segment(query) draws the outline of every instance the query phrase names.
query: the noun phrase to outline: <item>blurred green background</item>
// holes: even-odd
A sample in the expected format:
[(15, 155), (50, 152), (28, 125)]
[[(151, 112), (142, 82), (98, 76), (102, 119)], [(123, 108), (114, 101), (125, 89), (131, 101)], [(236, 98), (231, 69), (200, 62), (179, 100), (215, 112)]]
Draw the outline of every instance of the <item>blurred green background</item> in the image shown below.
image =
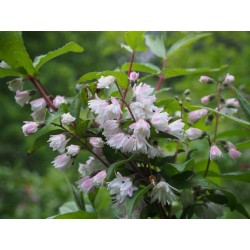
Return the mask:
[[(1, 102), (0, 119), (0, 208), (0, 218), (46, 218), (58, 213), (58, 209), (63, 203), (72, 200), (72, 194), (63, 174), (53, 168), (51, 162), (57, 154), (46, 146), (28, 157), (27, 152), (35, 137), (24, 137), (21, 129), (22, 121), (31, 120), (29, 104), (22, 108), (14, 102), (14, 93), (9, 91), (6, 84), (9, 79), (0, 79), (0, 98)], [(41, 81), (52, 93), (70, 97), (75, 94), (75, 83), (80, 76), (88, 72), (95, 71), (112, 70), (129, 61), (131, 55), (119, 45), (124, 41), (124, 32), (23, 32), (23, 38), (27, 49), (32, 59), (36, 56), (44, 54), (51, 50), (54, 50), (73, 40), (86, 50), (82, 53), (70, 53), (62, 56), (50, 62), (41, 69)], [(211, 36), (205, 38), (183, 49), (167, 63), (169, 68), (191, 68), (208, 67), (215, 68), (227, 64), (228, 68), (218, 73), (208, 75), (212, 77), (224, 76), (229, 72), (236, 77), (235, 86), (240, 87), (249, 98), (250, 91), (249, 82), (250, 60), (250, 32), (212, 32)], [(200, 98), (211, 93), (214, 88), (207, 85), (203, 85), (198, 82), (199, 75), (184, 77), (179, 77), (165, 81), (163, 87), (172, 87), (171, 96), (182, 93), (187, 88), (191, 89), (192, 104), (200, 105)], [(250, 160), (249, 149), (244, 149), (242, 158), (234, 161), (225, 156), (219, 163), (221, 172), (242, 171), (250, 170)], [(250, 190), (249, 185), (239, 182), (226, 181), (222, 184), (230, 189), (250, 212)], [(230, 129), (236, 129), (239, 133), (228, 134), (226, 139), (236, 143), (249, 138), (249, 133), (231, 122), (223, 124), (230, 124)], [(135, 54), (135, 62), (148, 62), (153, 63), (161, 67), (161, 61), (150, 52), (150, 51)], [(166, 32), (166, 43), (167, 49), (176, 41), (186, 36), (189, 32)], [(78, 180), (76, 163), (66, 174), (73, 181)], [(226, 211), (224, 218), (242, 218), (239, 214), (235, 212)], [(84, 161), (88, 155), (82, 155), (77, 161)], [(146, 83), (155, 84), (157, 79), (151, 79)], [(228, 125), (220, 128), (220, 132), (229, 129)], [(157, 35), (161, 32), (151, 32)], [(199, 150), (198, 154), (205, 153)], [(205, 146), (201, 143), (201, 148)]]

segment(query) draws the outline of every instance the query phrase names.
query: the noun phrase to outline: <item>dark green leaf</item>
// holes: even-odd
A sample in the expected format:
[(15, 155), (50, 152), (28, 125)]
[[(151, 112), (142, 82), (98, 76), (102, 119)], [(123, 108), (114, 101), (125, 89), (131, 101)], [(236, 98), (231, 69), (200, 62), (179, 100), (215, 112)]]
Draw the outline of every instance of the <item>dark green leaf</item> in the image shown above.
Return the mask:
[(146, 36), (145, 34), (145, 40), (146, 44), (150, 49), (153, 54), (161, 58), (166, 58), (166, 51), (163, 36), (159, 37), (160, 36), (155, 36), (147, 34)]
[[(157, 66), (150, 63), (133, 63), (132, 67), (132, 71), (136, 71), (148, 73), (156, 73), (154, 74), (160, 73), (161, 70)], [(127, 71), (128, 70), (130, 65), (129, 63), (126, 63), (122, 65), (121, 70)]]
[(97, 218), (97, 214), (95, 213), (90, 213), (83, 211), (76, 211), (78, 212), (73, 212), (60, 215), (59, 215), (53, 218), (56, 219), (95, 219)]
[(172, 164), (174, 163), (170, 163), (168, 164), (172, 166), (179, 172), (181, 172), (187, 169), (190, 170), (193, 168), (194, 164), (194, 160), (192, 159), (189, 160), (183, 163), (178, 163)]
[(0, 68), (0, 78), (2, 78), (12, 76), (22, 76), (23, 74), (17, 71), (10, 69), (8, 69)]
[(79, 119), (82, 103), (81, 92), (79, 92), (75, 97), (72, 102), (70, 106), (70, 114), (74, 117), (76, 118), (76, 122), (77, 124)]
[(189, 35), (178, 41), (170, 47), (170, 48), (167, 52), (167, 57), (168, 59), (181, 49), (182, 49), (187, 46), (195, 42), (200, 39), (208, 36), (212, 34), (208, 33), (201, 33), (199, 34), (193, 34)]
[(87, 73), (80, 77), (77, 82), (80, 83), (96, 79), (99, 77), (97, 75), (101, 73), (102, 72), (90, 72), (88, 73)]
[(136, 205), (143, 197), (149, 190), (149, 189), (153, 187), (153, 184), (151, 184), (146, 187), (142, 189), (140, 189), (134, 192), (132, 197), (127, 199), (126, 204), (128, 217), (131, 218), (132, 216), (133, 209), (134, 209)]
[(125, 35), (125, 40), (127, 44), (128, 45), (129, 45), (132, 50), (137, 51), (143, 51), (147, 49), (144, 43), (144, 32), (138, 31), (134, 31), (130, 32), (126, 32)]
[(249, 103), (245, 98), (240, 91), (233, 87), (232, 88), (235, 92), (237, 96), (237, 100), (238, 99), (243, 112), (245, 113), (247, 119), (250, 121), (250, 105)]
[(250, 219), (250, 216), (247, 210), (239, 203), (238, 202), (235, 208), (235, 210), (242, 214), (243, 215), (248, 219)]
[(79, 192), (79, 191), (75, 186), (71, 184), (72, 191), (75, 202), (75, 203), (80, 210), (85, 210), (85, 206), (84, 201), (82, 194), (82, 192)]
[(21, 32), (11, 32), (1, 31), (0, 34), (0, 59), (4, 61), (14, 69), (14, 70), (23, 73), (20, 70), (24, 69), (25, 70), (27, 74), (33, 75), (37, 72), (36, 71), (28, 54), (24, 45)]
[(47, 127), (57, 119), (62, 116), (64, 112), (62, 111), (64, 110), (60, 109), (56, 112), (54, 113), (52, 113), (47, 110), (46, 114), (45, 123), (46, 127)]
[(39, 56), (34, 59), (34, 65), (36, 70), (37, 70), (43, 66), (44, 64), (53, 59), (59, 56), (69, 52), (83, 52), (84, 50), (83, 48), (74, 42), (70, 42), (68, 43), (62, 47), (54, 51), (49, 52), (45, 55), (43, 55)]

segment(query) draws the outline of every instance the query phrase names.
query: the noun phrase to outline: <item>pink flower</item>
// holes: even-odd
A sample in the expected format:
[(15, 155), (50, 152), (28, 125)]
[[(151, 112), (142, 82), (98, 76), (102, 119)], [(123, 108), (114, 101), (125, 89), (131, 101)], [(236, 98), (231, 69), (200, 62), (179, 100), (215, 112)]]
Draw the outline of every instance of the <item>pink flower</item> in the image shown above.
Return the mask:
[(195, 128), (189, 128), (189, 129), (185, 131), (185, 133), (186, 137), (190, 140), (194, 140), (199, 139), (203, 136), (204, 132), (202, 130)]
[(139, 77), (139, 71), (138, 73), (136, 72), (131, 72), (129, 76), (129, 81), (136, 81)]
[(80, 146), (76, 145), (72, 145), (74, 144), (71, 145), (66, 148), (67, 150), (67, 154), (71, 156), (76, 156), (80, 151)]
[(212, 145), (210, 149), (210, 159), (212, 160), (216, 160), (222, 157), (223, 155), (221, 151), (216, 145)]
[(49, 146), (52, 147), (53, 151), (57, 150), (61, 153), (63, 153), (65, 149), (66, 145), (68, 141), (66, 140), (66, 136), (63, 134), (60, 134), (56, 135), (51, 135), (48, 141), (50, 143)]
[(205, 109), (201, 109), (193, 111), (188, 114), (189, 121), (193, 123), (197, 122), (198, 120), (206, 115), (207, 115), (208, 111)]
[(116, 78), (112, 76), (105, 76), (107, 77), (102, 76), (100, 77), (102, 78), (98, 79), (97, 88), (100, 89), (105, 88), (109, 88), (109, 86), (115, 82)]
[(207, 76), (201, 76), (199, 80), (199, 82), (204, 83), (213, 83), (214, 81), (215, 80)]
[(115, 135), (116, 134), (120, 133), (121, 131), (120, 127), (119, 126), (119, 122), (116, 120), (107, 120), (102, 126), (104, 130), (102, 134), (108, 139)]
[(108, 145), (113, 148), (120, 149), (122, 148), (124, 143), (128, 137), (129, 136), (125, 134), (122, 132), (117, 134), (116, 134), (110, 137), (107, 142)]
[(228, 73), (225, 78), (224, 82), (223, 83), (229, 84), (233, 82), (235, 79), (236, 78), (232, 75), (231, 75)]
[(44, 98), (39, 98), (37, 99), (36, 99), (30, 102), (31, 107), (32, 111), (36, 112), (41, 110), (45, 109), (46, 105), (46, 102)]
[(94, 184), (93, 179), (88, 176), (84, 177), (75, 183), (79, 186), (78, 187), (82, 192), (87, 193), (91, 191), (91, 190), (94, 186)]
[(134, 131), (134, 135), (140, 137), (145, 138), (149, 138), (150, 134), (150, 127), (149, 123), (142, 119), (141, 119), (136, 122), (130, 125), (129, 128), (133, 129)]
[(58, 155), (52, 162), (55, 168), (57, 168), (61, 170), (63, 170), (71, 166), (71, 165), (73, 161), (74, 160), (70, 157), (72, 156), (67, 155), (67, 153), (63, 153), (65, 154)]
[(239, 158), (241, 156), (241, 152), (234, 148), (230, 148), (228, 154), (230, 157), (230, 158), (235, 159)]
[(17, 78), (13, 80), (8, 82), (7, 85), (8, 83), (8, 89), (9, 87), (10, 91), (16, 92), (17, 90), (21, 91), (23, 88), (23, 79), (21, 78)]
[(133, 95), (136, 99), (137, 102), (140, 102), (145, 105), (152, 105), (156, 100), (156, 99), (155, 95), (151, 96), (154, 90), (151, 86), (144, 83), (145, 84), (141, 83), (137, 86), (136, 83), (133, 88)]
[(151, 120), (151, 122), (154, 127), (155, 127), (156, 131), (160, 131), (165, 132), (169, 131), (168, 121), (169, 121), (171, 117), (170, 118), (167, 112), (165, 112), (161, 113), (157, 111), (152, 115)]
[(39, 124), (36, 122), (28, 121), (24, 121), (25, 125), (22, 126), (22, 129), (25, 136), (31, 135), (35, 133), (38, 129)]
[(235, 98), (228, 98), (230, 99), (226, 99), (225, 105), (228, 107), (237, 108), (241, 107), (240, 106), (239, 101)]
[(105, 143), (102, 139), (103, 138), (95, 137), (91, 137), (90, 136), (89, 141), (92, 146), (92, 147), (97, 148), (101, 148), (103, 147)]
[(164, 149), (158, 146), (150, 146), (148, 149), (148, 154), (149, 158), (154, 159), (152, 158), (159, 157), (163, 157), (164, 155)]
[(54, 106), (59, 109), (61, 104), (63, 103), (67, 104), (67, 102), (65, 98), (65, 97), (57, 95), (54, 99), (53, 102)]
[(69, 125), (76, 120), (76, 118), (70, 115), (69, 111), (68, 113), (62, 115), (61, 117), (61, 121), (63, 125)]
[(22, 107), (26, 104), (28, 104), (31, 97), (30, 98), (29, 91), (23, 91), (17, 90), (16, 92), (15, 99), (18, 104)]
[(104, 170), (96, 174), (93, 178), (93, 182), (95, 186), (99, 186), (103, 185), (104, 180), (106, 177), (106, 171)]
[(166, 132), (173, 135), (179, 138), (181, 138), (183, 134), (183, 129), (185, 125), (182, 121), (183, 120), (179, 119), (175, 121), (170, 124), (169, 124), (168, 128), (170, 129)]
[(148, 144), (145, 138), (140, 137), (132, 135), (133, 136), (127, 135), (127, 137), (123, 143), (121, 150), (122, 152), (127, 153), (133, 152), (140, 153), (147, 153), (147, 146)]
[(103, 112), (103, 110), (110, 104), (105, 100), (103, 100), (99, 98), (97, 94), (95, 94), (95, 99), (88, 101), (88, 105), (92, 112), (96, 114), (98, 114), (102, 112)]

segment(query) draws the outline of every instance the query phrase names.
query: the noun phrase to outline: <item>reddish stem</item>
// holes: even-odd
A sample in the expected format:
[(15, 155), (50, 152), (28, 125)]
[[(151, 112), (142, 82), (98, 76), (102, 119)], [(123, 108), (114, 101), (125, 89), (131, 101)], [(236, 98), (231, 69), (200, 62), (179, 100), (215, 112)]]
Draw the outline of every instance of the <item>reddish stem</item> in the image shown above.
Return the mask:
[[(159, 78), (159, 80), (155, 89), (155, 91), (157, 91), (161, 88), (164, 78), (165, 80), (165, 75), (163, 74), (161, 74)], [(163, 64), (162, 69), (163, 71), (166, 67), (166, 58), (163, 59)]]

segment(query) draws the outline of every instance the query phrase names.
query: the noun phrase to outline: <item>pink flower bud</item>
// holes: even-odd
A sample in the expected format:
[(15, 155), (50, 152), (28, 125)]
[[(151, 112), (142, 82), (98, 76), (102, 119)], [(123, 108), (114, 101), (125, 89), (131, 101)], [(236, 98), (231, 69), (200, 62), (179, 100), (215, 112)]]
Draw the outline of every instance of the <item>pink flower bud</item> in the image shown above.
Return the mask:
[(16, 93), (15, 99), (18, 104), (22, 107), (26, 104), (28, 104), (30, 99), (29, 91), (23, 91), (17, 90)]
[(225, 78), (224, 83), (228, 84), (232, 83), (235, 79), (236, 78), (232, 75), (231, 75), (228, 73)]
[(25, 136), (31, 135), (35, 133), (38, 129), (39, 124), (36, 122), (28, 121), (24, 121), (25, 125), (22, 126), (22, 129)]
[(201, 98), (201, 103), (204, 104), (208, 104), (209, 100), (210, 102), (209, 96), (205, 96)]
[(103, 142), (102, 138), (96, 137), (90, 137), (89, 140), (90, 144), (95, 148), (102, 148), (104, 145), (104, 140)]
[(69, 125), (77, 119), (75, 118), (74, 117), (69, 114), (71, 113), (65, 113), (67, 114), (63, 114), (61, 117), (61, 122), (65, 125)]
[(138, 73), (136, 72), (131, 72), (129, 76), (129, 81), (136, 81), (139, 77), (139, 71)]
[(104, 170), (96, 174), (93, 178), (93, 182), (95, 186), (98, 186), (103, 185), (104, 180), (106, 177), (106, 171)]
[(195, 128), (189, 128), (189, 129), (185, 131), (185, 133), (186, 137), (190, 140), (194, 140), (199, 139), (203, 136), (204, 132), (202, 130)]
[(204, 83), (213, 83), (214, 81), (215, 80), (207, 76), (201, 76), (199, 80), (199, 82)]
[(44, 98), (39, 98), (37, 99), (36, 99), (30, 102), (31, 107), (32, 111), (37, 112), (42, 110), (45, 109), (46, 105), (46, 102)]
[(66, 148), (67, 150), (67, 154), (72, 156), (76, 156), (79, 152), (80, 151), (80, 147), (77, 145), (72, 145), (74, 144), (71, 145)]
[(59, 109), (61, 104), (64, 103), (66, 104), (67, 102), (65, 98), (65, 97), (57, 95), (54, 99), (53, 102), (54, 106)]
[(63, 153), (65, 149), (65, 147), (68, 141), (66, 140), (66, 136), (63, 134), (60, 134), (56, 135), (51, 135), (48, 141), (50, 143), (49, 146), (52, 147), (53, 151), (57, 150), (61, 153)]
[(93, 178), (91, 178), (88, 176), (87, 176), (76, 182), (78, 185), (78, 187), (82, 192), (87, 193), (91, 190), (94, 186)]
[(241, 156), (241, 152), (239, 151), (234, 148), (230, 148), (228, 154), (230, 157), (230, 158), (235, 159), (239, 158)]
[(211, 145), (210, 152), (210, 159), (212, 160), (216, 160), (222, 157), (223, 155), (220, 149), (215, 145), (213, 145), (212, 147)]
[(57, 168), (61, 170), (63, 170), (71, 166), (71, 165), (73, 161), (73, 160), (70, 156), (65, 153), (63, 154), (62, 154), (56, 157), (52, 162), (56, 169)]
[(240, 106), (239, 101), (235, 98), (230, 98), (226, 100), (225, 105), (228, 107), (239, 108)]
[(198, 120), (208, 114), (206, 113), (209, 112), (205, 109), (199, 109), (201, 110), (196, 110), (189, 113), (188, 115), (190, 122), (194, 123), (198, 121)]

